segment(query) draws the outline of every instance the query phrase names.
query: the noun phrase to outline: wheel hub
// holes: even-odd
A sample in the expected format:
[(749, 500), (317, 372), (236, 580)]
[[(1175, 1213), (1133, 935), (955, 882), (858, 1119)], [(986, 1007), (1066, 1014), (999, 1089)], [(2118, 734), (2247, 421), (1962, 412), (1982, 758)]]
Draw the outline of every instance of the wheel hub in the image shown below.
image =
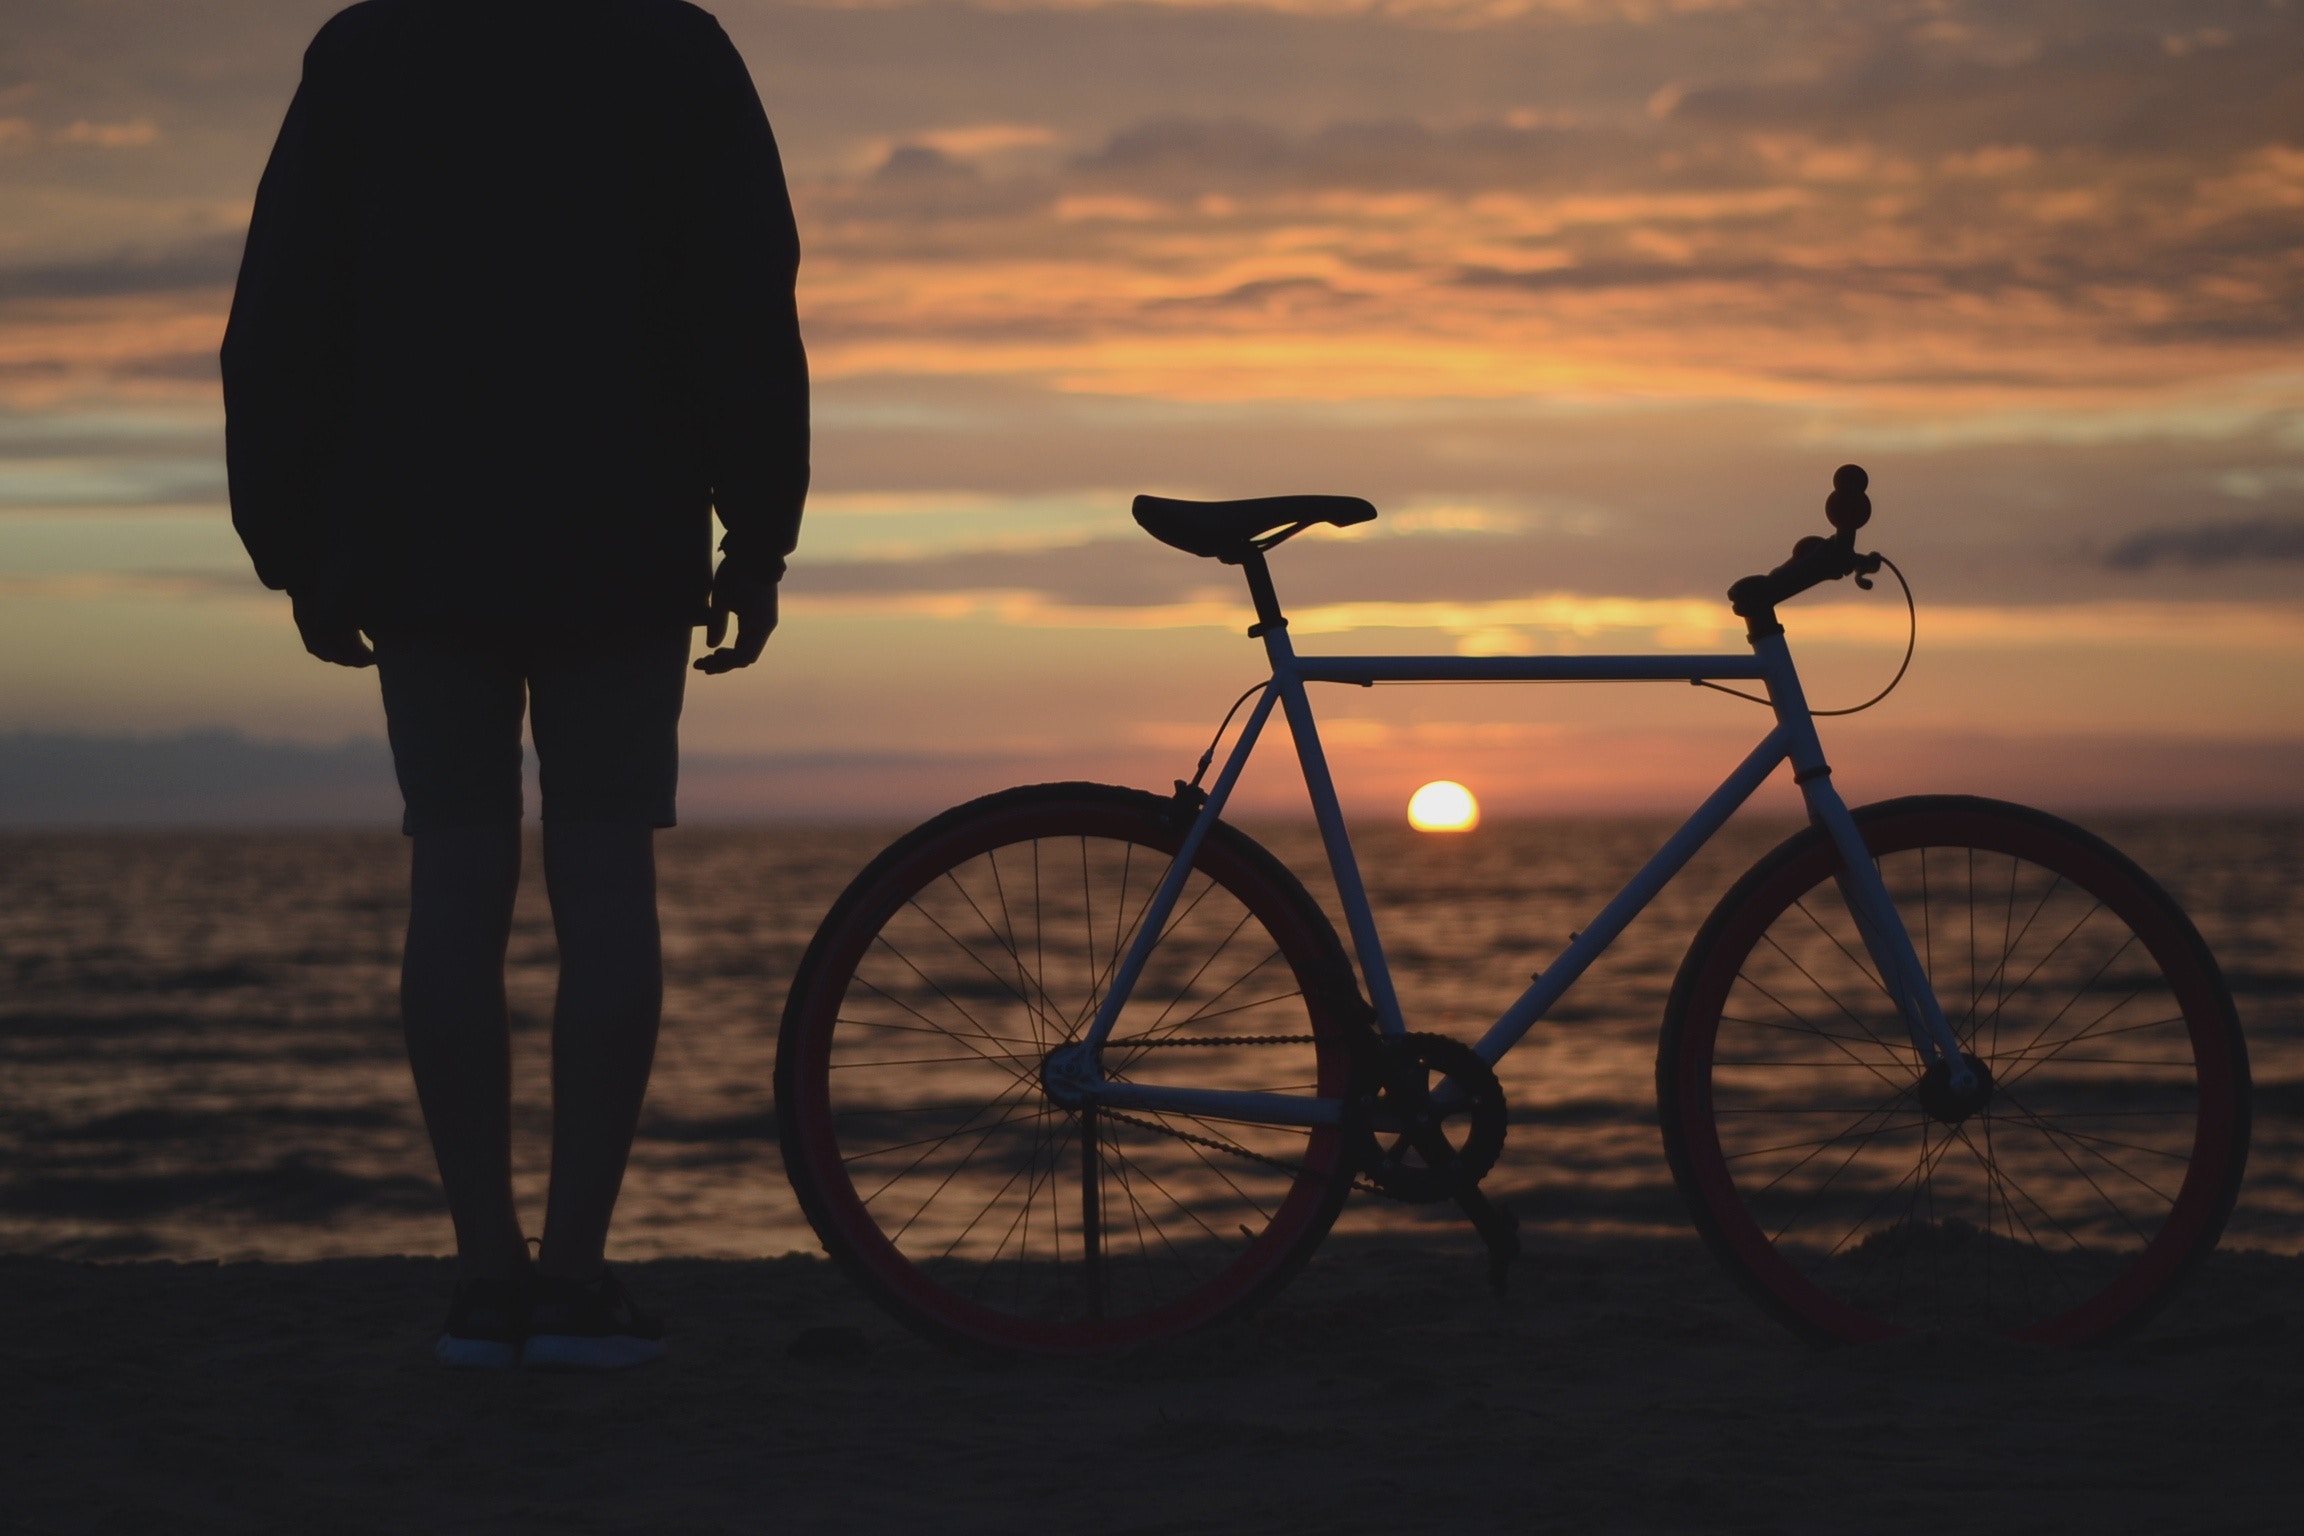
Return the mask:
[(1922, 1109), (1932, 1118), (1946, 1125), (1958, 1125), (1985, 1106), (1992, 1096), (1993, 1080), (1985, 1064), (1974, 1054), (1964, 1052), (1961, 1057), (1975, 1078), (1973, 1089), (1960, 1093), (1953, 1085), (1947, 1063), (1941, 1058), (1931, 1064), (1919, 1082), (1916, 1094)]
[(1040, 1073), (1041, 1084), (1051, 1100), (1067, 1110), (1080, 1110), (1093, 1094), (1100, 1077), (1094, 1055), (1085, 1041), (1057, 1047), (1043, 1058)]

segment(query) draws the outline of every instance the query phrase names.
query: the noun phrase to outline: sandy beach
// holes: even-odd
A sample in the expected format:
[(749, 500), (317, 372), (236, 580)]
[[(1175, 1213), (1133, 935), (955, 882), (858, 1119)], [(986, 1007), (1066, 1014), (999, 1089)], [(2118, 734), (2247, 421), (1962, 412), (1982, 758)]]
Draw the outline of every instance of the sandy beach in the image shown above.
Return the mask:
[[(2170, 1310), (2133, 1341), (2076, 1354), (1933, 1336), (1825, 1353), (1794, 1343), (1747, 1304), (1694, 1242), (1553, 1237), (1538, 1232), (1507, 1300), (1490, 1299), (1463, 1238), (1437, 1231), (1429, 1238), (1338, 1239), (1276, 1304), (1245, 1322), (1131, 1358), (1091, 1364), (971, 1364), (908, 1337), (863, 1303), (824, 1259), (660, 1260), (629, 1266), (631, 1285), (667, 1315), (674, 1349), (661, 1363), (615, 1379), (447, 1372), (428, 1357), (449, 1268), (430, 1258), (204, 1265), (0, 1259), (11, 1312), (0, 1393), (9, 1463), (6, 1527), (31, 1531), (1005, 1532), (1021, 1528), (1110, 1532), (1719, 1531), (2268, 1532), (2294, 1530), (2304, 1482), (2304, 1332), (2293, 1317), (2304, 1261), (2256, 1252), (2221, 1252)], [(792, 1353), (808, 1329), (856, 1329), (863, 1352)]]

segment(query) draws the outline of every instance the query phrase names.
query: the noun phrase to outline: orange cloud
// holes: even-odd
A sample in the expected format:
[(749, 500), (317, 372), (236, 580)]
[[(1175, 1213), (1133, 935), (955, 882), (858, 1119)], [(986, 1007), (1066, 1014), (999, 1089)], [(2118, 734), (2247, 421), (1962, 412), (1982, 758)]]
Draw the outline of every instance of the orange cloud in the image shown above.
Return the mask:
[(147, 117), (112, 123), (78, 120), (52, 134), (54, 141), (61, 144), (90, 146), (105, 149), (144, 147), (160, 141), (161, 134), (157, 125)]

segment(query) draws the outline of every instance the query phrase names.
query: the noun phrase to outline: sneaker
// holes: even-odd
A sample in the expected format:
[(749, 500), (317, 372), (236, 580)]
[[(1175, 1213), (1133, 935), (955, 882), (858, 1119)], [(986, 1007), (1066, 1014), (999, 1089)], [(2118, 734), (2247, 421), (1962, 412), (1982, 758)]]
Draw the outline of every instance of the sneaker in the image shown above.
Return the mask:
[(550, 1370), (607, 1371), (628, 1368), (655, 1359), (664, 1352), (660, 1322), (640, 1310), (613, 1275), (606, 1271), (590, 1283), (540, 1276), (521, 1360), (527, 1367)]
[(460, 1282), (454, 1291), (446, 1327), (434, 1346), (437, 1358), (453, 1367), (469, 1369), (506, 1369), (518, 1363), (527, 1329), (532, 1283), (528, 1280), (475, 1279)]

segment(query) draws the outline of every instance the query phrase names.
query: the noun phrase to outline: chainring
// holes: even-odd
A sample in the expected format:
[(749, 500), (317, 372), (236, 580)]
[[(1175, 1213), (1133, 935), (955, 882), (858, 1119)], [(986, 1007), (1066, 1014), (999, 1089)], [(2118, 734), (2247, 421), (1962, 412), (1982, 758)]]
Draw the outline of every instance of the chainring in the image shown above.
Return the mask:
[[(1380, 1193), (1407, 1203), (1434, 1203), (1458, 1197), (1459, 1189), (1473, 1187), (1493, 1168), (1504, 1146), (1508, 1121), (1505, 1093), (1491, 1066), (1468, 1046), (1449, 1037), (1424, 1032), (1382, 1037), (1376, 1044), (1379, 1072), (1372, 1105), (1349, 1130), (1355, 1139), (1358, 1169)], [(1453, 1172), (1434, 1168), (1413, 1148), (1403, 1127), (1414, 1115), (1435, 1112), (1457, 1162)], [(1449, 1108), (1435, 1111), (1430, 1099), (1445, 1091)]]

